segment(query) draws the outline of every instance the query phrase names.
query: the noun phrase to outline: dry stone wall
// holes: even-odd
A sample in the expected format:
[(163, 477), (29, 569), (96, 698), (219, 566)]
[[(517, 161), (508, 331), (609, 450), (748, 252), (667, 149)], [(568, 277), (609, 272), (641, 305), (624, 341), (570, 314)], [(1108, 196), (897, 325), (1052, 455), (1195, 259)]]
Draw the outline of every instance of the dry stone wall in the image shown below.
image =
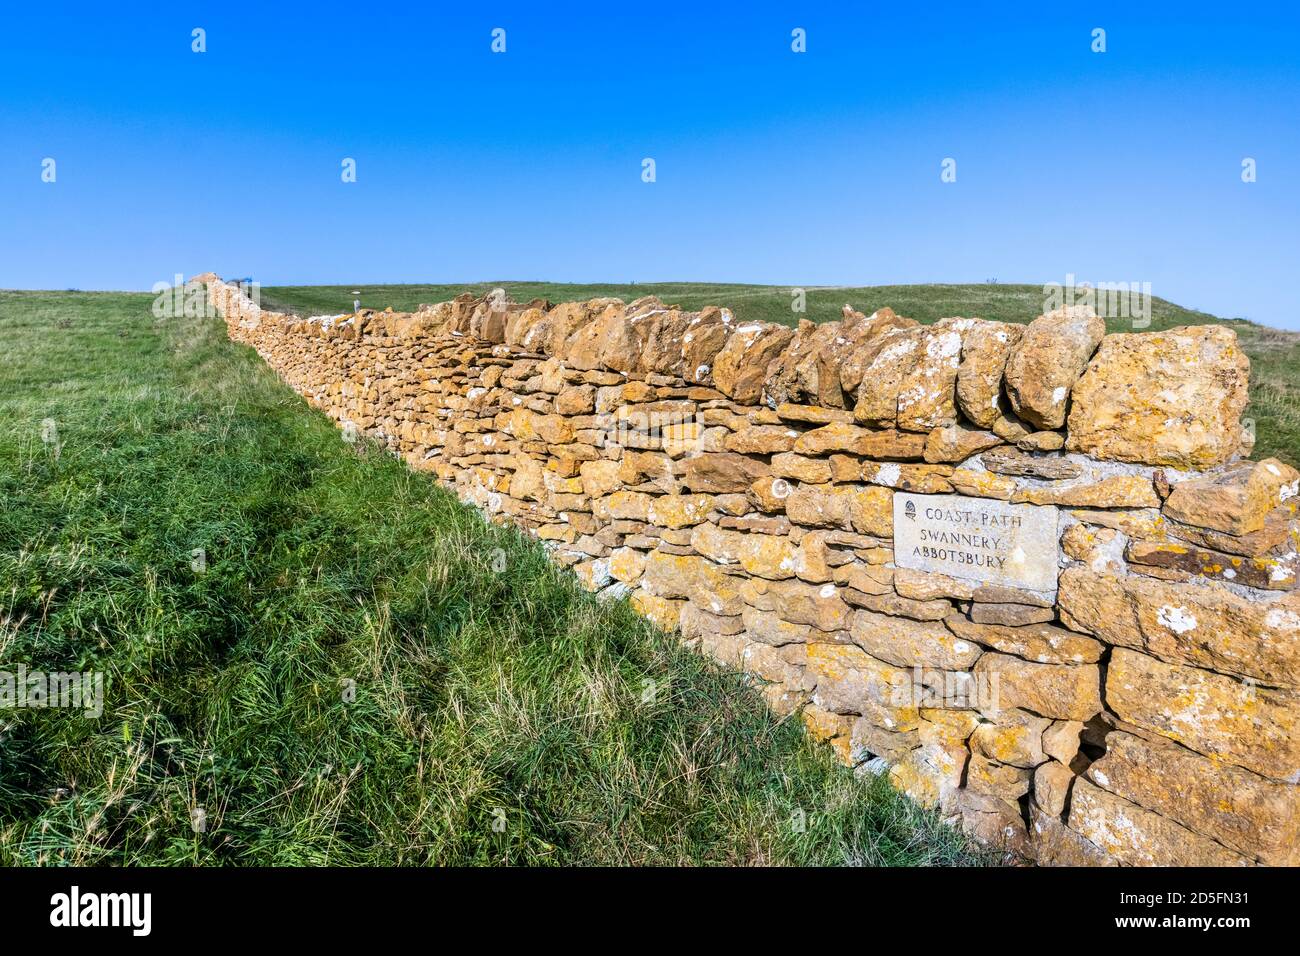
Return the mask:
[(289, 385), (345, 427), (372, 435), (493, 517), (526, 528), (601, 596), (628, 597), (641, 612), (708, 654), (751, 675), (776, 711), (795, 714), (848, 765), (879, 775), (983, 840), (1046, 864), (1300, 864), (1300, 612), (1296, 470), (1274, 459), (1251, 463), (1240, 417), (1247, 401), (1248, 362), (1230, 329), (1214, 325), (1110, 336), (1096, 315), (1076, 309), (1046, 315), (1025, 327), (960, 317), (925, 326), (884, 309), (823, 324), (738, 323), (727, 309), (682, 310), (653, 299), (514, 304), (499, 290), (401, 313), (371, 311), (306, 319), (258, 309), (239, 287), (202, 275), (235, 340), (253, 346)]

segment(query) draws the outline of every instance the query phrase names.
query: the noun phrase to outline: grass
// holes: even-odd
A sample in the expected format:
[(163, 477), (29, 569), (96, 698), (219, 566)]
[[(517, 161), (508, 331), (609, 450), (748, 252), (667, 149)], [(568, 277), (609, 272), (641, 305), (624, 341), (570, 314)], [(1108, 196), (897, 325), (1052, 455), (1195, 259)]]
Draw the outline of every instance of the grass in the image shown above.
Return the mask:
[(950, 864), (990, 862), (952, 830), (876, 781), (860, 781), (806, 737), (798, 720), (773, 718), (745, 681), (678, 647), (621, 604), (597, 603), (522, 534), (490, 525), (435, 484), (364, 441), (349, 445), (214, 320), (155, 320), (148, 295), (0, 292), (5, 351), (0, 384), (0, 667), (102, 672), (107, 680), (103, 717), (56, 709), (0, 709), (0, 864)]
[[(741, 321), (763, 320), (792, 324), (799, 316), (792, 311), (792, 289), (782, 286), (688, 283), (580, 285), (527, 282), (506, 282), (463, 285), (421, 285), (274, 287), (263, 288), (262, 303), (268, 307), (307, 315), (350, 312), (358, 298), (363, 307), (412, 311), (421, 303), (444, 301), (466, 290), (479, 294), (501, 285), (519, 302), (545, 297), (555, 302), (611, 295), (630, 301), (640, 296), (656, 295), (668, 302), (692, 309), (713, 305), (730, 307)], [(1220, 318), (1153, 297), (1148, 331), (1216, 322), (1233, 326), (1252, 362), (1251, 404), (1244, 415), (1258, 438), (1253, 458), (1276, 457), (1300, 467), (1300, 334), (1281, 331), (1241, 320)], [(867, 314), (886, 305), (903, 315), (928, 323), (947, 316), (973, 316), (1026, 324), (1043, 312), (1044, 293), (1040, 285), (981, 284), (806, 288), (806, 318), (821, 322), (838, 318), (846, 302)], [(1129, 318), (1107, 319), (1109, 332), (1135, 331)]]

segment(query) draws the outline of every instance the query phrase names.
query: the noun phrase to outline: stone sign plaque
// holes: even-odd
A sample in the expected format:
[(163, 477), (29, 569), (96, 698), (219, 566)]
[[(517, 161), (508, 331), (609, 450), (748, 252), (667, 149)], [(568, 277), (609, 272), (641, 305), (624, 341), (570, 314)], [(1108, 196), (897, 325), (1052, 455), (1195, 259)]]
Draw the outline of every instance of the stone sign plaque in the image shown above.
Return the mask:
[(1058, 564), (1058, 508), (954, 495), (894, 494), (894, 563), (900, 567), (933, 572), (992, 584), (1039, 591), (1053, 591), (1057, 588)]

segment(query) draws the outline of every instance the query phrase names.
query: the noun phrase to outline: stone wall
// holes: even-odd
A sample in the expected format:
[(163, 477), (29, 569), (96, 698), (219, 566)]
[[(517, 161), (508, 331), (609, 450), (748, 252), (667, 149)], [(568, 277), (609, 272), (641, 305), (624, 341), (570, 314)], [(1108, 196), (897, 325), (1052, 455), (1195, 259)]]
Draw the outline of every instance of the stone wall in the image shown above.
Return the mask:
[(924, 326), (885, 309), (824, 324), (737, 323), (725, 308), (691, 313), (655, 300), (511, 304), (501, 291), (420, 308), (303, 319), (258, 309), (241, 291), (210, 274), (202, 277), (234, 340), (252, 345), (288, 384), (345, 427), (373, 436), (492, 516), (527, 529), (601, 596), (628, 597), (641, 612), (717, 659), (751, 673), (775, 711), (800, 714), (809, 731), (862, 773), (886, 773), (899, 788), (984, 840), (1047, 864), (1300, 864), (1300, 596), (1296, 595), (1297, 471), (1274, 459), (1252, 464), (1241, 422), (1250, 368), (1232, 330), (1216, 325), (1106, 336), (1103, 321), (1079, 309), (1046, 315), (1026, 327), (962, 318)]

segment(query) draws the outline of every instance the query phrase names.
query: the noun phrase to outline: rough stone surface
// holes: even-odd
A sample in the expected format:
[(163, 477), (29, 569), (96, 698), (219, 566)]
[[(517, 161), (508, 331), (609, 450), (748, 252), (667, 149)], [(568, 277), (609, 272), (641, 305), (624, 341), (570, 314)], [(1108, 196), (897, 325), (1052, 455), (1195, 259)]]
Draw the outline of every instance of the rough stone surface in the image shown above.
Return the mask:
[(1146, 334), (1120, 334), (1108, 336), (1072, 393), (1068, 448), (1100, 458), (1202, 469), (1222, 464), (1238, 451), (1242, 436), (1240, 418), (1248, 399), (1249, 361), (1238, 346), (1236, 332), (1224, 327), (1207, 325)]
[(1137, 576), (1119, 577), (1082, 568), (1068, 568), (1061, 576), (1059, 597), (1062, 617), (1067, 626), (1111, 644), (1144, 652), (1172, 663), (1186, 664), (1274, 684), (1300, 686), (1300, 595), (1294, 594), (1267, 602), (1245, 598), (1226, 590), (1194, 584), (1168, 582)]
[(1105, 323), (1089, 309), (1072, 307), (1041, 316), (1029, 324), (1020, 340), (1012, 349), (1006, 365), (1005, 384), (1012, 408), (1017, 416), (1041, 429), (1056, 429), (1065, 424), (1071, 392), (1105, 334)]
[(1300, 699), (1294, 691), (1273, 690), (1212, 672), (1165, 662), (1124, 648), (1113, 651), (1106, 687), (1106, 704), (1119, 718), (1167, 737), (1199, 753), (1253, 771), (1262, 776), (1292, 784), (1300, 782)]

